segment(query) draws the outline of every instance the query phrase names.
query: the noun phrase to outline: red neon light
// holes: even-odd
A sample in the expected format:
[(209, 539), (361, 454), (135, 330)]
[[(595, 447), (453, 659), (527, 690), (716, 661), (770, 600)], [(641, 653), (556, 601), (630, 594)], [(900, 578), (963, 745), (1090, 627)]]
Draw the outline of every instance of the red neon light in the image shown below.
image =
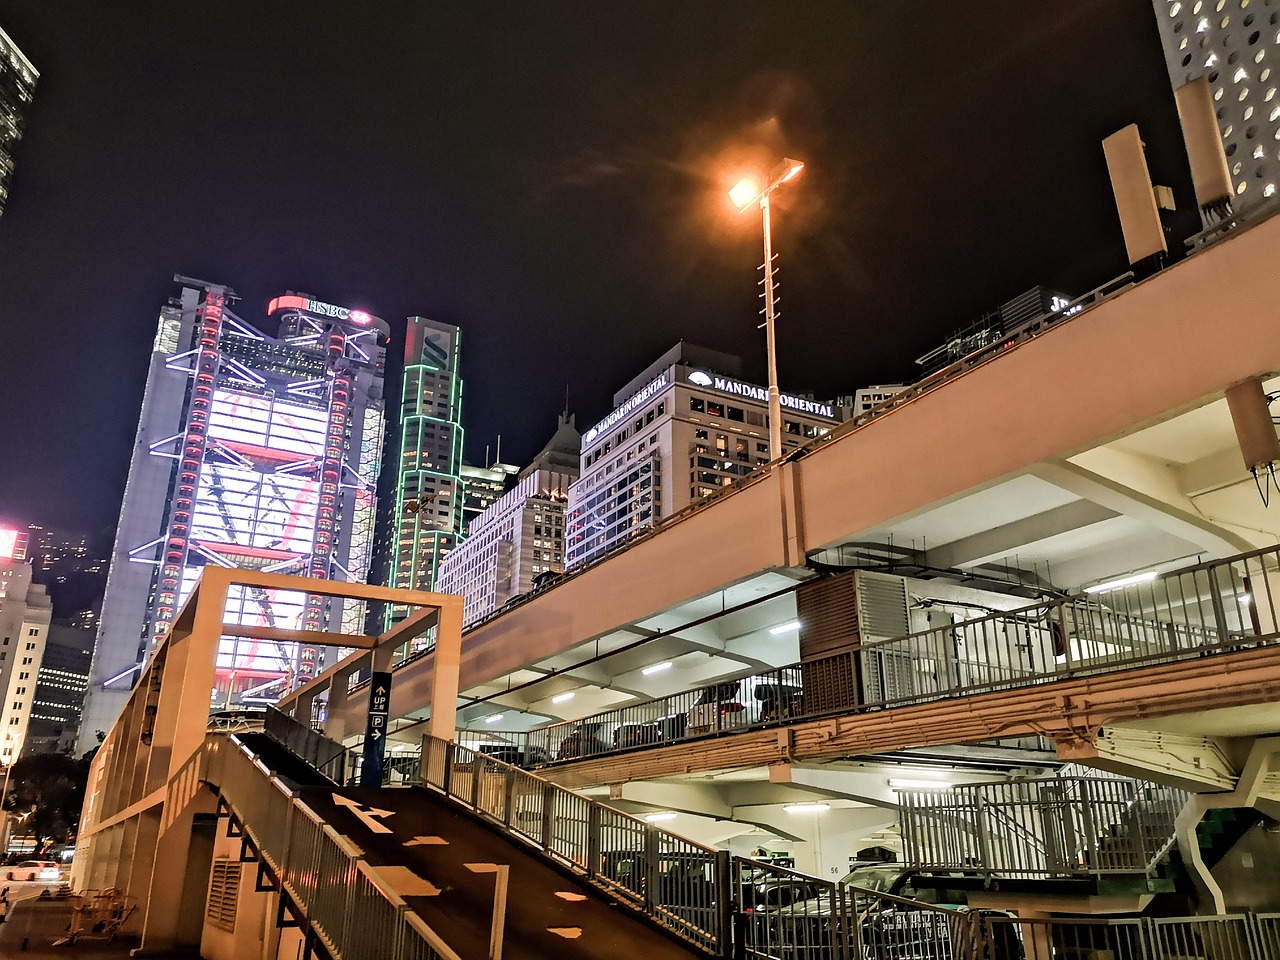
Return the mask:
[(270, 315), (282, 309), (294, 309), (307, 310), (309, 303), (308, 298), (291, 295), (287, 295), (272, 299), (269, 303), (267, 309), (267, 314)]

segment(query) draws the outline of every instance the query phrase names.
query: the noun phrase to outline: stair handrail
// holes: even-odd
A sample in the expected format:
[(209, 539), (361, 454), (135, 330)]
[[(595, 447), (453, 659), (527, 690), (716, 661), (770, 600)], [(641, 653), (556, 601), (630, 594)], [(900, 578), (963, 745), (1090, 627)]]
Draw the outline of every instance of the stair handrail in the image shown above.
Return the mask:
[[(376, 882), (377, 869), (269, 770), (244, 741), (234, 735), (212, 748), (221, 753), (217, 789), (221, 805), (235, 817), (262, 863), (302, 909), (307, 922), (335, 956), (352, 957), (374, 956), (367, 952), (371, 932), (377, 932), (377, 956), (389, 960), (461, 960), (460, 956), (385, 883)], [(361, 910), (354, 910), (350, 899), (361, 896)], [(336, 882), (340, 875), (356, 882)]]

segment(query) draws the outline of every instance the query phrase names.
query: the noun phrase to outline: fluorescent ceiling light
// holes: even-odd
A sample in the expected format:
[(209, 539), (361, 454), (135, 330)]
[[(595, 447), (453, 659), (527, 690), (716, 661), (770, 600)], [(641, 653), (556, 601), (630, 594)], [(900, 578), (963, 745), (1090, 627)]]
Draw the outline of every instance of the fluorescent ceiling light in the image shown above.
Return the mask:
[(890, 787), (902, 789), (945, 790), (953, 788), (954, 784), (948, 781), (891, 778), (887, 781)]
[(793, 620), (770, 628), (769, 632), (773, 635), (779, 635), (791, 631), (800, 629), (801, 622), (797, 620)]
[(573, 699), (575, 695), (575, 691), (570, 691), (552, 697), (552, 703), (557, 704), (567, 702)]
[(790, 813), (819, 812), (828, 810), (831, 806), (827, 803), (821, 802), (803, 802), (799, 803), (788, 804), (783, 806), (784, 811)]
[(1095, 594), (1109, 591), (1153, 580), (1157, 575), (1156, 571), (1152, 570), (1106, 582), (1085, 588), (1085, 594)]
[(651, 823), (658, 822), (668, 821), (676, 819), (678, 815), (673, 812), (663, 812), (659, 813), (652, 813), (644, 816), (644, 820)]
[(672, 665), (672, 661), (665, 661), (643, 668), (642, 675), (649, 676), (669, 669)]
[(496, 715), (491, 715), (485, 718), (485, 723), (495, 723), (502, 720), (504, 715), (502, 714), (494, 714)]

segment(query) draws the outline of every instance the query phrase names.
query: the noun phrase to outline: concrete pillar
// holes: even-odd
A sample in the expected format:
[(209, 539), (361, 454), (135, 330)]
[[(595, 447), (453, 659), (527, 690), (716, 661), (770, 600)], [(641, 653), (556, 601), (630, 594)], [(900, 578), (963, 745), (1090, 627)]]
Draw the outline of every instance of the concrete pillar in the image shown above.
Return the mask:
[(456, 732), (457, 697), (459, 688), (463, 603), (462, 597), (439, 595), (441, 604), (438, 616), (431, 683), (431, 711), (427, 732), (439, 739), (453, 742)]

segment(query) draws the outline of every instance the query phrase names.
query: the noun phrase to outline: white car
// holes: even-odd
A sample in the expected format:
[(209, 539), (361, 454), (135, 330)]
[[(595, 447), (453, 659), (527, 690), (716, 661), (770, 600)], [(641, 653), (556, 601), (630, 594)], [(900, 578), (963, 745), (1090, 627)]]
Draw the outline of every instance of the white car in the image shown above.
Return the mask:
[(15, 881), (35, 881), (56, 882), (61, 878), (61, 869), (58, 863), (51, 861), (44, 861), (30, 860), (21, 862), (15, 867), (9, 868), (6, 875), (8, 880)]

